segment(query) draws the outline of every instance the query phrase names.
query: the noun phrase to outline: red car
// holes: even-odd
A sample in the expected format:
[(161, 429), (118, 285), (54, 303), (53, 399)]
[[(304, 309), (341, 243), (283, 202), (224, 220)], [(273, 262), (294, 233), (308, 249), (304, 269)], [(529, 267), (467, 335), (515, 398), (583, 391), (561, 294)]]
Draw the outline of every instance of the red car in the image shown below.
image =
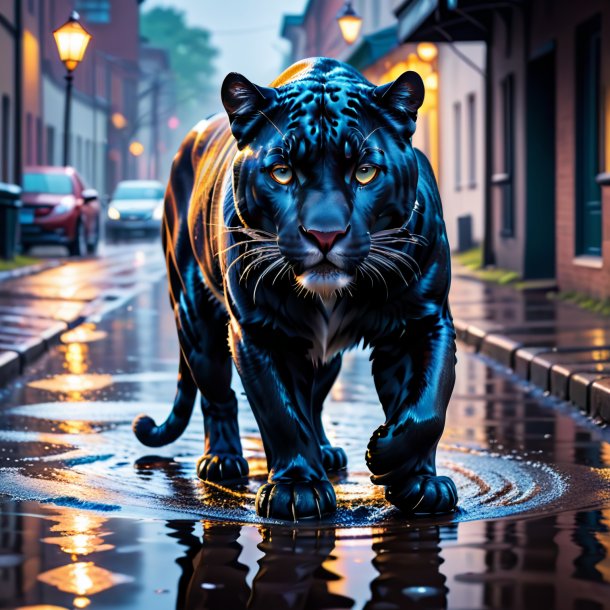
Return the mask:
[(87, 253), (92, 254), (96, 251), (100, 232), (100, 204), (97, 191), (86, 187), (84, 181), (73, 167), (38, 166), (40, 167), (26, 167), (23, 174), (22, 205), (20, 212), (21, 240), (24, 251), (33, 246), (51, 244), (66, 245), (71, 256), (79, 256)]

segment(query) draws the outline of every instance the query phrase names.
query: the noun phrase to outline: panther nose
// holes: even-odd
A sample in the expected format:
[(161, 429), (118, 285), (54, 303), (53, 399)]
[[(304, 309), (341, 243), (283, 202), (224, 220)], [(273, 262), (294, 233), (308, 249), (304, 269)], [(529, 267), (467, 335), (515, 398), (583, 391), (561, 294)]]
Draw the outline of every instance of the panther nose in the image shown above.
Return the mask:
[(315, 244), (323, 254), (327, 254), (338, 240), (343, 237), (348, 233), (350, 228), (349, 224), (345, 230), (333, 231), (323, 231), (311, 229), (307, 229), (302, 226), (300, 228), (305, 237)]

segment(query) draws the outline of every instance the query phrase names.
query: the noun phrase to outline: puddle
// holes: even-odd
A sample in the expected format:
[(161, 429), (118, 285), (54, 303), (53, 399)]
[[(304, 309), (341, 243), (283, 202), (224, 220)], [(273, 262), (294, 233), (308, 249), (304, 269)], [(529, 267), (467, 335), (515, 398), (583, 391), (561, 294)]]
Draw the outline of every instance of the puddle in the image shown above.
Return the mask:
[[(2, 469), (0, 492), (14, 498), (118, 514), (129, 517), (209, 519), (240, 523), (278, 523), (255, 516), (254, 504), (256, 491), (266, 478), (265, 460), (259, 437), (245, 426), (244, 451), (250, 464), (251, 476), (247, 482), (233, 487), (201, 483), (195, 476), (195, 462), (202, 449), (201, 422), (193, 421), (182, 439), (154, 455), (137, 443), (131, 431), (131, 420), (139, 412), (146, 411), (160, 420), (168, 409), (166, 403), (103, 402), (45, 403), (13, 408), (9, 412), (11, 417), (27, 416), (29, 420), (38, 420), (56, 432), (0, 431), (0, 440), (23, 443), (36, 449), (14, 457)], [(603, 504), (610, 499), (606, 471), (580, 466), (557, 467), (513, 453), (508, 455), (451, 444), (440, 446), (437, 462), (439, 474), (450, 475), (457, 484), (460, 500), (459, 511), (450, 516), (416, 520), (420, 522), (457, 522), (506, 517), (518, 514), (539, 514), (558, 510), (588, 508)], [(343, 439), (340, 427), (335, 435), (335, 442), (345, 445), (351, 464), (347, 473), (333, 478), (338, 500), (338, 513), (323, 522), (324, 526), (343, 527), (399, 526), (409, 524), (399, 512), (385, 501), (382, 488), (372, 485), (363, 462), (365, 435), (356, 430), (363, 444), (354, 443), (355, 429), (350, 429), (351, 439)], [(241, 405), (245, 419), (247, 406)]]

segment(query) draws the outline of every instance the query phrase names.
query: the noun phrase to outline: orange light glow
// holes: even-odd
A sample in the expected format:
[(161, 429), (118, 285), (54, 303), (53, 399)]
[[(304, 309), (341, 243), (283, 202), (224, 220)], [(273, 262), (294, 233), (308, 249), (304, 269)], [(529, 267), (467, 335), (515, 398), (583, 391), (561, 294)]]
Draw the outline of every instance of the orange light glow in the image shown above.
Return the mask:
[(112, 124), (115, 128), (119, 130), (124, 129), (127, 125), (127, 120), (125, 116), (119, 112), (112, 113), (111, 120)]
[(432, 61), (436, 58), (438, 54), (438, 50), (436, 46), (432, 43), (428, 42), (422, 42), (417, 45), (417, 54), (421, 60), (428, 62)]
[(132, 578), (128, 576), (111, 572), (97, 566), (92, 562), (76, 562), (50, 570), (38, 576), (38, 580), (56, 588), (61, 591), (79, 596), (90, 596), (120, 584), (132, 582)]
[(74, 10), (67, 22), (53, 32), (61, 61), (64, 63), (68, 71), (72, 72), (82, 60), (88, 45), (92, 37), (80, 23), (78, 14)]
[(129, 147), (129, 151), (132, 156), (137, 157), (141, 156), (144, 152), (144, 146), (141, 142), (137, 141), (134, 141), (130, 143)]
[(349, 44), (353, 44), (359, 36), (362, 24), (362, 19), (353, 8), (351, 1), (347, 0), (337, 15), (337, 19), (344, 41)]

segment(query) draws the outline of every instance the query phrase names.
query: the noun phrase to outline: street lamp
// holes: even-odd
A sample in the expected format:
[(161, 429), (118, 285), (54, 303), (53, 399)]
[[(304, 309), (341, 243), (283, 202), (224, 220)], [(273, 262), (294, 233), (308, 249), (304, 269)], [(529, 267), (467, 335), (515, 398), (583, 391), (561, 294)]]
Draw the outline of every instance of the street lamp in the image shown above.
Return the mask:
[(436, 46), (432, 43), (428, 42), (420, 42), (416, 48), (417, 54), (421, 60), (428, 62), (432, 61), (436, 58), (438, 54), (438, 50)]
[(73, 10), (67, 22), (53, 32), (60, 58), (66, 67), (68, 73), (65, 75), (66, 83), (66, 93), (64, 119), (63, 166), (67, 166), (69, 161), (70, 123), (70, 117), (73, 77), (72, 73), (77, 66), (83, 59), (86, 49), (92, 37), (79, 22), (79, 14)]
[(351, 0), (346, 0), (345, 3), (336, 16), (344, 40), (349, 44), (353, 44), (359, 35), (362, 23), (362, 19), (353, 8)]

